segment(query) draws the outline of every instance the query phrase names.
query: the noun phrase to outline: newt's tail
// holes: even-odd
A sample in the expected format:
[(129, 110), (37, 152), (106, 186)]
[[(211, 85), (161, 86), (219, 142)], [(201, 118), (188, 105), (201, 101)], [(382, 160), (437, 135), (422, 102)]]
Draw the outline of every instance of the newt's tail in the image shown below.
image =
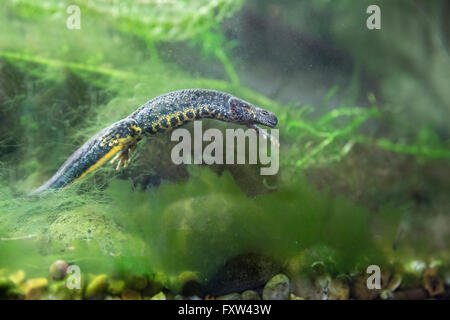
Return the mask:
[(88, 174), (116, 155), (114, 160), (119, 159), (118, 169), (122, 165), (126, 166), (136, 143), (140, 138), (141, 131), (133, 119), (126, 118), (104, 129), (90, 139), (70, 156), (54, 175), (45, 183), (30, 194), (35, 195), (50, 189), (57, 189), (62, 188), (73, 182), (81, 180)]

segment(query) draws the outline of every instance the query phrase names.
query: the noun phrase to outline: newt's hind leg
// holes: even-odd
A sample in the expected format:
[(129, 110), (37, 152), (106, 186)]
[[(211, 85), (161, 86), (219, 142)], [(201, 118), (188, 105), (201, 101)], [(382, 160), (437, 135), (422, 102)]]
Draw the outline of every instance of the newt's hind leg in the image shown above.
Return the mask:
[(117, 148), (117, 152), (113, 159), (109, 162), (112, 164), (119, 160), (117, 165), (116, 170), (118, 170), (122, 167), (126, 168), (131, 160), (132, 154), (136, 147), (139, 140), (141, 140), (142, 129), (136, 125), (135, 121), (131, 119), (125, 119), (119, 122), (115, 128), (114, 127), (101, 137), (100, 138), (100, 146), (103, 147)]
[(122, 148), (110, 162), (112, 164), (113, 164), (118, 161), (116, 168), (118, 171), (121, 167), (126, 168), (131, 160), (132, 159), (132, 155), (136, 147), (139, 140), (141, 140), (141, 137), (138, 138), (133, 140), (129, 143), (124, 145)]

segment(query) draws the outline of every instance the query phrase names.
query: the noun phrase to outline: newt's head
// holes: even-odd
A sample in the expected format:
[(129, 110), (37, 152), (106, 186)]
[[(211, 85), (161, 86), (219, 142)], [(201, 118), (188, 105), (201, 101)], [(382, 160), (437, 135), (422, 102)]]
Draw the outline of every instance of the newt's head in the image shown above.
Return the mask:
[(229, 106), (230, 110), (230, 118), (233, 122), (242, 124), (246, 125), (250, 125), (259, 124), (273, 128), (277, 125), (278, 121), (277, 117), (272, 113), (266, 110), (257, 107), (245, 101), (235, 97), (231, 97), (228, 101)]

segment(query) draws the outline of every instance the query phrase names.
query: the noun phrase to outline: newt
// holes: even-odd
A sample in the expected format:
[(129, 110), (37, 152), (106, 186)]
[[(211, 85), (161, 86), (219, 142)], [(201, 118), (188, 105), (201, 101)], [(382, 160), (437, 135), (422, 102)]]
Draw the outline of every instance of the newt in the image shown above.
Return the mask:
[(227, 93), (214, 90), (202, 89), (186, 89), (167, 93), (154, 98), (145, 103), (127, 117), (111, 125), (97, 133), (72, 154), (51, 178), (31, 194), (37, 194), (50, 189), (58, 189), (80, 180), (106, 162), (117, 163), (116, 170), (128, 166), (138, 142), (145, 136), (149, 136), (169, 131), (191, 121), (207, 118), (243, 125), (256, 130), (261, 134), (265, 134), (258, 125), (262, 125), (274, 128), (278, 121), (276, 116), (272, 113)]

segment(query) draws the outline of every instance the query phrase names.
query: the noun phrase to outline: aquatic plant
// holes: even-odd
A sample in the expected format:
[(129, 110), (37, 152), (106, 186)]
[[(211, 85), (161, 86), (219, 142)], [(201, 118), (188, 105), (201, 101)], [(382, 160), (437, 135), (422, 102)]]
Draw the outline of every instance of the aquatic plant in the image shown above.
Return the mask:
[(220, 23), (225, 19), (232, 16), (242, 5), (243, 0), (228, 0), (200, 1), (196, 0), (156, 3), (141, 3), (133, 1), (121, 1), (119, 5), (113, 2), (104, 2), (64, 1), (46, 0), (37, 2), (26, 0), (14, 1), (11, 5), (12, 10), (20, 16), (30, 18), (40, 18), (51, 17), (61, 20), (61, 15), (70, 5), (77, 4), (84, 17), (105, 19), (120, 31), (136, 36), (144, 40), (149, 51), (150, 59), (158, 61), (158, 53), (155, 45), (160, 42), (181, 41), (189, 40), (192, 44), (199, 45), (203, 54), (207, 56), (212, 54), (222, 63), (225, 71), (234, 85), (239, 85), (239, 79), (229, 56), (230, 44), (226, 40), (220, 28)]

